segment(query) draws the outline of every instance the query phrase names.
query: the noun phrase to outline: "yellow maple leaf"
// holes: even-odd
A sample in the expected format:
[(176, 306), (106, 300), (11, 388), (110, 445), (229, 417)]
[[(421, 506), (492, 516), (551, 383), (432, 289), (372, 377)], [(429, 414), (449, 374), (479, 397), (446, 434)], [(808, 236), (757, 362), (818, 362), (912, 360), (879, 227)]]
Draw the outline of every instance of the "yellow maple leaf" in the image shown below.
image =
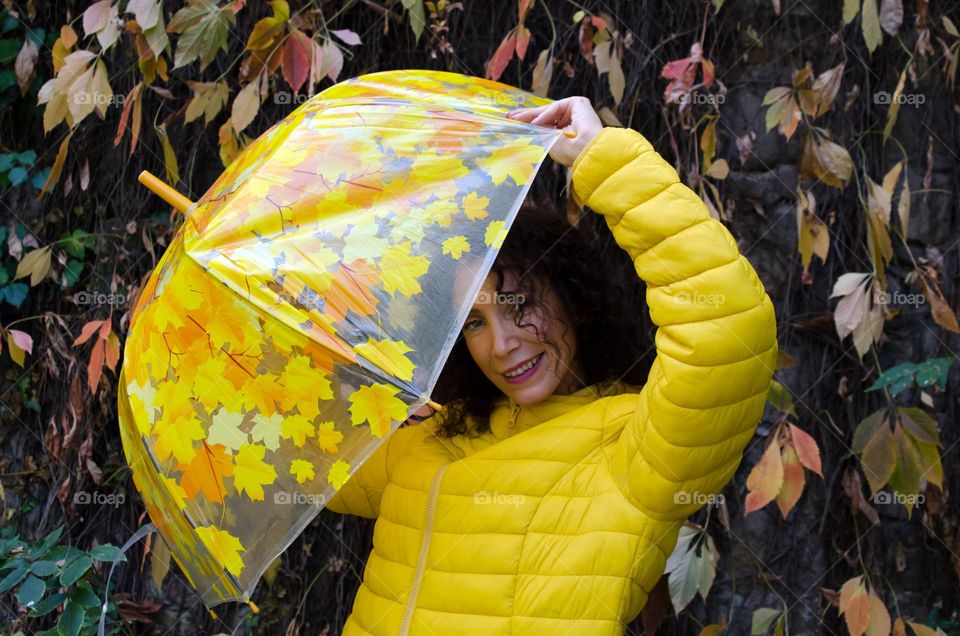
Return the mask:
[(296, 478), (298, 483), (302, 484), (306, 481), (314, 479), (315, 475), (315, 469), (313, 464), (307, 460), (301, 459), (294, 459), (290, 465), (290, 473)]
[(391, 420), (400, 421), (405, 420), (407, 407), (404, 402), (396, 397), (401, 389), (378, 383), (368, 386), (363, 386), (349, 396), (351, 419), (353, 427), (368, 421), (372, 433), (378, 437), (382, 437), (390, 430)]
[(214, 526), (198, 526), (195, 531), (215, 560), (234, 576), (239, 576), (245, 564), (238, 553), (245, 550), (239, 539), (228, 532)]
[(241, 413), (232, 412), (226, 408), (220, 408), (212, 417), (212, 422), (207, 432), (206, 440), (209, 445), (219, 444), (223, 446), (230, 452), (238, 450), (243, 444), (248, 443), (248, 435), (239, 428), (245, 416)]
[(157, 437), (152, 449), (158, 461), (163, 462), (172, 454), (179, 463), (190, 463), (196, 452), (192, 441), (203, 439), (205, 435), (201, 423), (196, 417), (195, 413), (191, 413), (189, 417), (171, 421), (165, 416), (158, 420), (151, 432)]
[(175, 479), (161, 475), (160, 478), (167, 491), (169, 493), (180, 510), (184, 510), (186, 507), (186, 500), (187, 496), (185, 490), (179, 485)]
[(336, 490), (339, 490), (349, 478), (350, 464), (343, 460), (337, 460), (332, 465), (328, 472), (327, 478), (328, 482), (333, 485)]
[(243, 445), (234, 458), (235, 467), (233, 476), (234, 480), (234, 486), (241, 495), (244, 491), (251, 500), (264, 500), (263, 485), (272, 484), (277, 479), (277, 474), (273, 466), (262, 461), (267, 447), (259, 445)]
[(462, 257), (463, 251), (470, 251), (470, 245), (467, 239), (464, 235), (458, 235), (444, 239), (442, 246), (442, 253), (451, 255), (453, 259), (458, 260)]
[(317, 445), (322, 451), (335, 455), (338, 451), (338, 445), (343, 439), (343, 434), (339, 431), (335, 429), (335, 425), (333, 421), (327, 421), (319, 424), (317, 430)]
[(324, 369), (314, 367), (311, 363), (311, 357), (306, 355), (295, 355), (290, 357), (284, 370), (280, 376), (280, 380), (283, 384), (295, 397), (295, 402), (302, 402), (312, 399), (328, 400), (333, 398), (332, 388), (327, 373)]
[(442, 226), (446, 226), (450, 225), (453, 215), (459, 211), (457, 206), (453, 201), (437, 199), (425, 207), (420, 214), (423, 224), (436, 224)]
[(515, 142), (511, 142), (492, 151), (488, 157), (478, 159), (476, 164), (490, 175), (493, 184), (498, 184), (511, 176), (518, 186), (526, 185), (533, 176), (535, 167), (544, 157), (543, 147), (531, 144), (524, 140)]
[(303, 447), (307, 437), (313, 435), (313, 426), (312, 422), (302, 415), (290, 415), (284, 417), (282, 421), (281, 435), (285, 439), (292, 439), (297, 447)]
[(403, 295), (409, 296), (421, 292), (421, 287), (417, 279), (428, 270), (430, 263), (426, 257), (421, 255), (410, 255), (410, 243), (405, 242), (391, 246), (385, 250), (380, 262), (384, 287), (387, 292), (394, 295), (398, 292)]
[(380, 341), (370, 340), (363, 344), (353, 347), (356, 352), (387, 373), (404, 380), (412, 380), (415, 366), (404, 354), (413, 351), (405, 342), (386, 339)]
[(469, 220), (477, 220), (485, 218), (488, 216), (487, 206), (489, 205), (489, 197), (481, 197), (474, 192), (471, 192), (463, 198), (462, 203), (463, 211)]
[(275, 413), (268, 417), (259, 414), (254, 417), (255, 424), (251, 429), (250, 434), (254, 442), (262, 442), (265, 447), (273, 451), (278, 448), (284, 417), (279, 414)]
[(500, 248), (507, 234), (504, 221), (502, 220), (496, 220), (489, 223), (485, 231), (484, 241), (487, 246), (496, 248)]

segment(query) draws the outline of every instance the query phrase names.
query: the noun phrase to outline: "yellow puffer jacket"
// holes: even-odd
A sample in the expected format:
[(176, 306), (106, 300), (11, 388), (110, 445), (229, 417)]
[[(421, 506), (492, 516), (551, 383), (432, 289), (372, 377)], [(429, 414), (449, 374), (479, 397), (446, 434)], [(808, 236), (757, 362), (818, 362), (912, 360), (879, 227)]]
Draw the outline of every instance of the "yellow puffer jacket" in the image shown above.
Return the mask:
[(376, 518), (372, 549), (344, 634), (386, 636), (513, 635), (620, 635), (639, 613), (664, 569), (683, 521), (732, 478), (760, 419), (777, 355), (774, 309), (755, 273), (729, 234), (642, 135), (631, 129), (605, 128), (589, 143), (572, 168), (575, 196), (605, 217), (619, 245), (629, 253), (648, 289), (647, 300), (656, 331), (657, 356), (642, 392), (626, 392), (623, 384), (599, 398), (593, 386), (522, 409), (502, 398), (491, 413), (491, 432), (478, 438), (441, 439), (431, 434), (433, 420), (397, 430), (359, 469), (327, 506), (334, 511)]

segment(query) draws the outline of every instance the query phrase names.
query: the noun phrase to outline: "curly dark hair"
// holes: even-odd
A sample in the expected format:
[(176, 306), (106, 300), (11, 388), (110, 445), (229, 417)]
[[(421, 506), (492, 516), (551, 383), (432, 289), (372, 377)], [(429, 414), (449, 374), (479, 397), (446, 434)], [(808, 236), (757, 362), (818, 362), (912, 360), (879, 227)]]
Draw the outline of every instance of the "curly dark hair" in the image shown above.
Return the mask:
[[(523, 203), (492, 268), (500, 293), (506, 270), (516, 274), (519, 288), (511, 291), (523, 293), (527, 301), (523, 308), (514, 313), (516, 325), (523, 327), (523, 317), (546, 308), (538, 303), (544, 283), (553, 288), (572, 320), (579, 361), (583, 371), (580, 388), (594, 385), (599, 394), (617, 381), (638, 387), (644, 384), (653, 358), (652, 338), (648, 335), (649, 317), (644, 299), (645, 287), (637, 275), (628, 254), (617, 245), (603, 216), (588, 210), (584, 211), (572, 226), (546, 198), (538, 200), (528, 196)], [(489, 430), (489, 416), (497, 399), (504, 395), (483, 373), (473, 360), (462, 335), (457, 339), (432, 395), (445, 407), (436, 417), (436, 433), (443, 438), (460, 434), (479, 435)], [(555, 343), (543, 342), (554, 349)]]

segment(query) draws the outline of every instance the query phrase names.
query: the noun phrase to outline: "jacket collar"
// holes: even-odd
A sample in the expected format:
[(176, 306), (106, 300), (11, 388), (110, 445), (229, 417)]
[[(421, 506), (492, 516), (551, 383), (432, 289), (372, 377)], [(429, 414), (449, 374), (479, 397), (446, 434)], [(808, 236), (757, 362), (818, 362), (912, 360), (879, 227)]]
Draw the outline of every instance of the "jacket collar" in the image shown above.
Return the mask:
[(605, 396), (614, 395), (628, 391), (630, 387), (620, 381), (605, 389), (599, 384), (595, 384), (566, 395), (553, 394), (537, 404), (526, 406), (521, 406), (505, 396), (496, 401), (490, 416), (490, 426), (492, 434), (501, 440), (560, 416)]

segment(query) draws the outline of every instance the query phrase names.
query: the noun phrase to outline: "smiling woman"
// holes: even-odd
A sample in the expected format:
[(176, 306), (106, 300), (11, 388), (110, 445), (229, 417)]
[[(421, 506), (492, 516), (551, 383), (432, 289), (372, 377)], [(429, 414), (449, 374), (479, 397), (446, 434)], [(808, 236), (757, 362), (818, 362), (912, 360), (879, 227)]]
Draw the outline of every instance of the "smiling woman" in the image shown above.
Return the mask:
[[(621, 636), (644, 606), (676, 544), (681, 525), (733, 477), (761, 416), (777, 354), (775, 317), (770, 299), (731, 236), (638, 131), (600, 127), (592, 106), (584, 98), (570, 98), (514, 116), (524, 122), (574, 129), (577, 140), (561, 139), (550, 156), (572, 166), (574, 195), (594, 211), (572, 228), (547, 206), (529, 202), (521, 209), (473, 306), (433, 395), (446, 406), (441, 414), (393, 433), (327, 504), (331, 510), (377, 518), (371, 552), (344, 636), (462, 634)], [(642, 324), (641, 280), (656, 333), (656, 356), (650, 365)], [(608, 228), (607, 241), (598, 241), (586, 230), (600, 218)]]

